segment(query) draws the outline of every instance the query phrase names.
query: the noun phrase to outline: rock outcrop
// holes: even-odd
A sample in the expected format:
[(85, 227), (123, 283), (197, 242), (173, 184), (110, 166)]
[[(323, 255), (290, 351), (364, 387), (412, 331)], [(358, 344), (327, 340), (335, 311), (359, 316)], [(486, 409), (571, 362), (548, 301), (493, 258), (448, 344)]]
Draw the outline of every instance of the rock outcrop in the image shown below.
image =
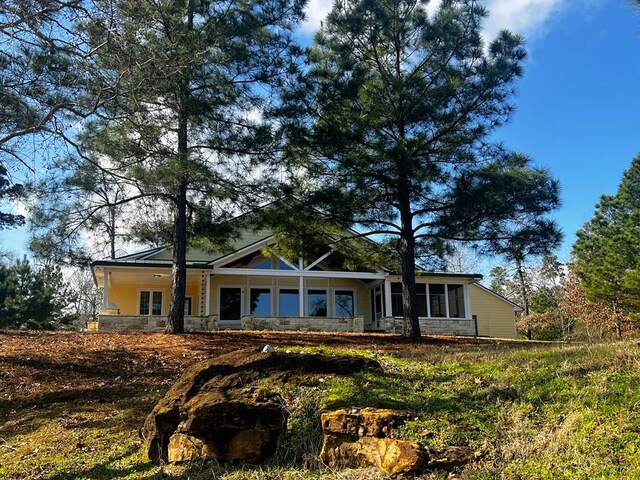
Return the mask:
[(415, 442), (398, 438), (398, 430), (409, 417), (406, 413), (394, 410), (366, 408), (354, 409), (342, 409), (322, 415), (323, 443), (320, 458), (323, 463), (333, 469), (348, 467), (376, 467), (391, 476), (415, 473), (424, 470), (453, 470), (479, 457), (480, 453), (470, 448), (453, 446), (440, 450), (430, 450)]
[(299, 376), (310, 375), (350, 374), (366, 369), (380, 369), (380, 365), (375, 361), (358, 357), (344, 357), (249, 350), (242, 350), (194, 364), (187, 369), (148, 416), (141, 431), (151, 461), (180, 462), (200, 458), (212, 458), (258, 464), (274, 452), (279, 435), (286, 427), (286, 413), (283, 409), (276, 387)]
[(394, 438), (398, 427), (408, 419), (405, 413), (393, 410), (365, 408), (361, 409), (339, 410), (322, 415), (323, 443), (320, 460), (329, 467), (335, 469), (347, 467), (366, 467), (375, 466), (390, 475), (405, 474), (422, 470), (429, 461), (428, 451), (415, 442)]

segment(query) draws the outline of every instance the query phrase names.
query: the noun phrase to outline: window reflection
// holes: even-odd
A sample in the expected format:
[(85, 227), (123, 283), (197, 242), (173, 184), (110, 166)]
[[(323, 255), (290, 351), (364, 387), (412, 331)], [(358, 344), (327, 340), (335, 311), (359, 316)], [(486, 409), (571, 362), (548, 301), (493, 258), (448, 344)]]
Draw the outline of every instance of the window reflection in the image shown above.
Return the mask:
[(354, 301), (354, 295), (352, 291), (348, 291), (336, 290), (334, 293), (334, 313), (335, 317), (340, 318), (349, 318), (355, 316)]
[(271, 316), (271, 290), (263, 288), (252, 288), (250, 292), (250, 314), (257, 316), (262, 316), (266, 317)]
[(299, 297), (297, 289), (281, 289), (279, 292), (278, 302), (279, 312), (279, 316), (299, 316)]
[(307, 316), (327, 316), (327, 294), (325, 290), (307, 290)]

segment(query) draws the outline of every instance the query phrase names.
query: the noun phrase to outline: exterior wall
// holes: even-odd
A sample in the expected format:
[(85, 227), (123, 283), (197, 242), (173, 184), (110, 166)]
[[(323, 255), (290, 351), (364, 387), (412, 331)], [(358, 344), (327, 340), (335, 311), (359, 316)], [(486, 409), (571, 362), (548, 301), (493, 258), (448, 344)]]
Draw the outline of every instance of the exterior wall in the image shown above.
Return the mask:
[[(162, 316), (138, 316), (116, 315), (100, 315), (97, 322), (91, 322), (88, 326), (88, 331), (130, 331), (153, 332), (164, 331), (166, 324), (166, 317)], [(217, 320), (215, 316), (208, 317), (188, 316), (185, 319), (185, 331), (213, 331), (218, 329)]]
[(469, 291), (471, 301), (472, 313), (477, 316), (478, 336), (487, 336), (501, 338), (516, 338), (514, 306), (510, 304), (475, 284), (470, 284)]
[(300, 331), (347, 332), (364, 332), (364, 317), (346, 318), (312, 317), (254, 317), (250, 315), (245, 315), (241, 321), (241, 326), (243, 330), (259, 330)]
[[(210, 305), (211, 313), (217, 315), (219, 311), (218, 295), (219, 287), (231, 287), (235, 286), (243, 288), (243, 296), (242, 315), (249, 315), (249, 286), (257, 286), (272, 287), (272, 293), (271, 302), (274, 316), (277, 316), (277, 294), (278, 288), (299, 288), (299, 279), (294, 277), (276, 278), (259, 276), (215, 275), (211, 277)], [(328, 290), (341, 289), (350, 289), (355, 291), (355, 316), (364, 318), (367, 323), (370, 319), (369, 294), (365, 283), (354, 279), (322, 279), (304, 278), (304, 288), (324, 288)]]
[[(420, 330), (423, 335), (436, 335), (459, 336), (475, 336), (475, 324), (473, 320), (465, 319), (423, 319), (419, 319), (420, 326)], [(390, 333), (402, 333), (403, 329), (403, 319), (396, 317), (385, 317), (380, 320), (380, 326), (383, 331)]]
[[(116, 304), (119, 312), (113, 312), (113, 308), (109, 313), (118, 313), (122, 315), (134, 316), (139, 314), (139, 292), (144, 290), (159, 291), (163, 291), (163, 296), (162, 315), (168, 314), (170, 301), (171, 289), (170, 284), (123, 284), (117, 283), (108, 288), (108, 304)], [(196, 283), (187, 283), (185, 297), (192, 297), (192, 315), (198, 314), (199, 290), (200, 286)]]

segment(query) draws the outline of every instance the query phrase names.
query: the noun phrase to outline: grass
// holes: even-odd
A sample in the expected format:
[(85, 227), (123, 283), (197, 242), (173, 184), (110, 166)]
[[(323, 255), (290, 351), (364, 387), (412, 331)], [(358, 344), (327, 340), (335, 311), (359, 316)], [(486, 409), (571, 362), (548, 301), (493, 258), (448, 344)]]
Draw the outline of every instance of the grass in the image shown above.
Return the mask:
[[(0, 472), (0, 478), (65, 479), (69, 478), (112, 479), (218, 478), (223, 479), (378, 479), (384, 477), (372, 470), (325, 471), (314, 460), (318, 446), (318, 425), (313, 420), (318, 410), (349, 406), (394, 407), (412, 412), (412, 420), (402, 428), (402, 435), (435, 449), (451, 445), (470, 446), (481, 454), (480, 459), (456, 472), (460, 479), (535, 479), (640, 478), (640, 346), (632, 340), (600, 345), (429, 341), (416, 344), (399, 344), (382, 338), (349, 336), (324, 342), (322, 337), (275, 335), (266, 339), (278, 348), (375, 357), (384, 366), (384, 373), (363, 372), (350, 377), (328, 376), (283, 392), (291, 413), (290, 434), (281, 444), (277, 461), (258, 467), (220, 465), (207, 463), (178, 466), (156, 466), (146, 462), (137, 432), (146, 415), (183, 368), (194, 360), (219, 353), (216, 341), (232, 350), (248, 337), (236, 336), (191, 336), (170, 341), (164, 336), (80, 336), (76, 334), (32, 334), (33, 339), (0, 335), (0, 389)], [(59, 339), (78, 345), (71, 372), (59, 361), (63, 348), (52, 348)], [(119, 363), (101, 372), (92, 371), (113, 351), (121, 352), (112, 358), (115, 363), (138, 362), (131, 367), (113, 371)], [(52, 342), (45, 351), (35, 354), (29, 343), (38, 344)], [(447, 478), (448, 472), (429, 472), (421, 478)], [(6, 368), (14, 368), (25, 382), (6, 375)], [(85, 352), (94, 348), (95, 358)]]

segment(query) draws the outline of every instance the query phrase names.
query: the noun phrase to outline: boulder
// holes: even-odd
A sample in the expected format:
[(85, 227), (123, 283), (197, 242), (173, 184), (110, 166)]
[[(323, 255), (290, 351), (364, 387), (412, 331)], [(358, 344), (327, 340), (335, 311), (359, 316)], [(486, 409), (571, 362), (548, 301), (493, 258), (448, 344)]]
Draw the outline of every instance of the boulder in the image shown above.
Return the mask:
[(321, 418), (323, 435), (323, 442), (320, 458), (323, 463), (333, 469), (349, 467), (369, 467), (374, 466), (391, 476), (409, 474), (423, 470), (453, 470), (479, 458), (483, 454), (468, 447), (449, 446), (443, 449), (428, 449), (415, 442), (398, 438), (398, 430), (410, 417), (407, 413), (395, 410), (367, 408), (359, 409), (354, 408), (338, 410), (323, 414)]
[(397, 428), (409, 418), (405, 412), (385, 409), (364, 408), (347, 410), (342, 409), (322, 415), (323, 443), (320, 457), (322, 462), (329, 467), (335, 469), (347, 467), (367, 467), (374, 466), (390, 475), (405, 474), (422, 470), (429, 461), (428, 451), (416, 442), (393, 438), (397, 432)]
[(295, 376), (342, 374), (350, 374), (366, 369), (382, 369), (376, 361), (358, 357), (345, 357), (275, 352), (266, 352), (250, 349), (235, 352), (200, 362), (188, 368), (149, 414), (141, 430), (149, 459), (153, 461), (180, 462), (202, 458), (212, 458), (257, 464), (270, 456), (275, 449), (279, 435), (285, 429), (287, 418), (277, 391), (277, 386), (295, 380)]

